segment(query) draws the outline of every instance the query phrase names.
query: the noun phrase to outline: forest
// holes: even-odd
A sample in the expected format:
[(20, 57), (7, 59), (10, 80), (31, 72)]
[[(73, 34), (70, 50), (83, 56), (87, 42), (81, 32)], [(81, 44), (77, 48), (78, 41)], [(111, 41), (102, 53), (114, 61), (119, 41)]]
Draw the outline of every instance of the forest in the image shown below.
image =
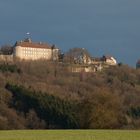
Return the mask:
[(40, 60), (36, 61), (17, 61), (10, 63), (0, 62), (0, 130), (23, 129), (140, 129), (140, 70), (132, 68), (128, 66), (123, 64), (106, 68), (99, 72), (93, 73), (73, 73), (68, 70), (66, 65), (62, 63), (45, 61), (46, 60)]

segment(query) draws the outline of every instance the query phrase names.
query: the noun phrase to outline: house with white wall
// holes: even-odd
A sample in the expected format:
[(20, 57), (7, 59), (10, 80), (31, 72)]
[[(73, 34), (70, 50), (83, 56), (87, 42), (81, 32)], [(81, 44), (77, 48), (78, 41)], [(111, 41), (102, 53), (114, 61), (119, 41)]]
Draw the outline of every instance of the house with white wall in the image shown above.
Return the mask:
[(56, 45), (50, 45), (47, 43), (43, 43), (39, 42), (39, 43), (32, 42), (32, 40), (28, 38), (26, 39), (25, 40), (16, 42), (15, 46), (14, 47), (14, 51), (13, 53), (14, 57), (25, 60), (37, 60), (41, 59), (50, 60), (58, 60), (59, 50), (59, 49), (54, 46)]

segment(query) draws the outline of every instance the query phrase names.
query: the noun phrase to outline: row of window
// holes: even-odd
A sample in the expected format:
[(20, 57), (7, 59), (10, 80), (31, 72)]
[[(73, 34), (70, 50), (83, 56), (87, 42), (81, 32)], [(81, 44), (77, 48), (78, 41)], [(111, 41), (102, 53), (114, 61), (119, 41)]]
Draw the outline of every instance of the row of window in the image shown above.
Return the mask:
[(22, 48), (23, 51), (45, 51), (43, 52), (52, 51), (50, 49), (46, 49), (34, 48)]
[(34, 51), (28, 50), (24, 50), (21, 52), (32, 53), (52, 53), (49, 51)]
[(42, 52), (30, 51), (23, 51), (23, 54), (39, 54), (44, 55), (42, 54), (47, 55), (50, 53), (48, 52)]
[(27, 57), (38, 58), (36, 57), (40, 58), (48, 58), (48, 56), (46, 55), (31, 55), (25, 54), (22, 56)]

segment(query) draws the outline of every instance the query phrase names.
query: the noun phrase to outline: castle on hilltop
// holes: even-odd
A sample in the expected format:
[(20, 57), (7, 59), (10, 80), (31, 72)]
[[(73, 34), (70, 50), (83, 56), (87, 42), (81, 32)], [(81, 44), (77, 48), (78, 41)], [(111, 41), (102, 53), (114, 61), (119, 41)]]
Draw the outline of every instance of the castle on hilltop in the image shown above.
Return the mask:
[(55, 45), (51, 45), (47, 43), (38, 42), (40, 43), (32, 42), (33, 41), (29, 38), (24, 39), (26, 40), (17, 41), (13, 47), (6, 47), (0, 50), (0, 61), (8, 62), (16, 60), (34, 60), (39, 60), (56, 61), (62, 64), (66, 65), (71, 72), (82, 72), (80, 71), (89, 72), (93, 72), (100, 71), (104, 68), (117, 65), (117, 61), (116, 60), (113, 56), (109, 55), (103, 55), (102, 57), (94, 58), (96, 57), (91, 57), (87, 50), (84, 48), (75, 48), (68, 50), (70, 51), (64, 54), (61, 54), (59, 48), (58, 49)]
[(14, 57), (24, 60), (37, 60), (41, 59), (50, 60), (58, 60), (59, 50), (55, 45), (50, 45), (46, 43), (40, 43), (42, 42), (37, 43), (31, 42), (33, 41), (29, 38), (26, 39), (15, 43), (13, 53), (13, 57)]

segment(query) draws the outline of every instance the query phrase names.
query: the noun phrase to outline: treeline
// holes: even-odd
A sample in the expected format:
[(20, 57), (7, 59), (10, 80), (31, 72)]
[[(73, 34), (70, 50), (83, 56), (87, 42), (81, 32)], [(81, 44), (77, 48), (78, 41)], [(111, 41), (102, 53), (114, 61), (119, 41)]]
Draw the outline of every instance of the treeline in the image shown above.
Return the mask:
[(4, 45), (0, 47), (0, 54), (6, 55), (10, 55), (13, 54), (13, 46), (11, 45)]
[(140, 129), (140, 71), (129, 67), (124, 65), (115, 66), (105, 69), (101, 72), (93, 73), (73, 73), (69, 72), (66, 65), (55, 62), (48, 62), (41, 60), (43, 61), (36, 61), (20, 62), (18, 61), (10, 64), (4, 63), (0, 63), (0, 129), (80, 129), (78, 128), (87, 129)]
[[(76, 119), (74, 110), (75, 108), (75, 103), (73, 103), (73, 104), (68, 101), (65, 101), (59, 98), (52, 95), (50, 95), (46, 93), (44, 93), (32, 91), (21, 86), (19, 86), (7, 84), (6, 87), (7, 90), (11, 91), (11, 92), (13, 96), (12, 100), (11, 107), (16, 109), (17, 111), (26, 115), (29, 111), (33, 109), (37, 114), (37, 115), (41, 120), (45, 121), (46, 128), (78, 128), (78, 125)], [(34, 123), (33, 121), (32, 123)]]

